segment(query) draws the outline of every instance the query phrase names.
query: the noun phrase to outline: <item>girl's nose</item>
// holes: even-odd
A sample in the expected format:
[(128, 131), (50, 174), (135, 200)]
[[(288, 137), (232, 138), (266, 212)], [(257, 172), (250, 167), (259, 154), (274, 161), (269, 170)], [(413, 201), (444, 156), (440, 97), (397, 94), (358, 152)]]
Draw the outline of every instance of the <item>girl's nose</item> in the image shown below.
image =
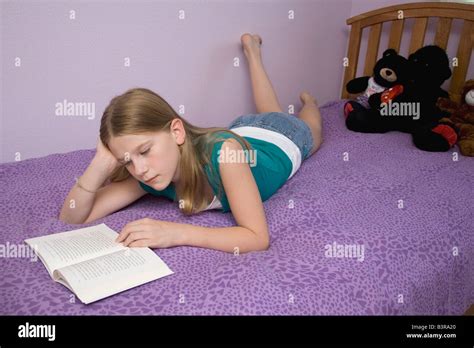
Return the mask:
[(145, 161), (141, 159), (137, 159), (136, 161), (135, 170), (136, 168), (136, 173), (137, 175), (142, 176), (148, 171), (148, 167)]

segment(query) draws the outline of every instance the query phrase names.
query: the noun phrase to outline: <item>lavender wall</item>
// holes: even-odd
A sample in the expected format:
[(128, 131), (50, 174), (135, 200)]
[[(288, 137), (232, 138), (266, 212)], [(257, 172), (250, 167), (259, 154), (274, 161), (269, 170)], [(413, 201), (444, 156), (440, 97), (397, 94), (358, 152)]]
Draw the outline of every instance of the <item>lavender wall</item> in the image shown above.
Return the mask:
[[(0, 162), (9, 162), (87, 148), (95, 148), (102, 112), (112, 97), (134, 87), (150, 88), (162, 96), (187, 120), (199, 126), (227, 126), (231, 120), (242, 114), (255, 112), (247, 65), (239, 42), (242, 32), (259, 33), (263, 39), (263, 60), (283, 107), (289, 112), (298, 112), (300, 108), (299, 93), (305, 89), (314, 94), (321, 104), (339, 98), (343, 72), (342, 60), (346, 53), (349, 29), (345, 22), (350, 16), (375, 8), (396, 4), (401, 1), (374, 0), (369, 2), (353, 0), (273, 0), (179, 1), (77, 1), (63, 2), (41, 1), (1, 1), (1, 39)], [(95, 107), (72, 115), (57, 115), (57, 104), (65, 101)]]

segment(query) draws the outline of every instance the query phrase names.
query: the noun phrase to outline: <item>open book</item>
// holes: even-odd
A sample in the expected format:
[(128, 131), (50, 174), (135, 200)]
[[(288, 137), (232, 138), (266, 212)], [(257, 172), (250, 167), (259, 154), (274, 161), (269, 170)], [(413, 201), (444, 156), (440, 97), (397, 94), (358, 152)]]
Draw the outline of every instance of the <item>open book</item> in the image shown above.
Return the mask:
[(126, 247), (114, 241), (119, 234), (103, 223), (99, 225), (28, 239), (24, 241), (33, 248), (53, 279), (70, 289), (83, 303), (87, 304), (137, 286), (174, 273), (168, 267), (152, 250), (146, 247)]

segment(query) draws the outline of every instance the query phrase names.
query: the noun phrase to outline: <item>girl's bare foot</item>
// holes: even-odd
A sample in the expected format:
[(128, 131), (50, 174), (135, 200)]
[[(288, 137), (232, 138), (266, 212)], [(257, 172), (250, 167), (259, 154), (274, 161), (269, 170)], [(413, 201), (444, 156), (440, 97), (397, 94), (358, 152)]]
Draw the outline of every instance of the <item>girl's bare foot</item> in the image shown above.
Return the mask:
[(303, 104), (310, 103), (315, 103), (313, 104), (317, 105), (317, 101), (316, 100), (312, 95), (305, 91), (300, 94), (300, 100), (301, 100)]
[(262, 41), (261, 37), (257, 34), (251, 35), (253, 34), (246, 33), (241, 36), (241, 41), (244, 52), (248, 60), (252, 55), (252, 57), (256, 55), (259, 56), (260, 54), (260, 47), (262, 43)]

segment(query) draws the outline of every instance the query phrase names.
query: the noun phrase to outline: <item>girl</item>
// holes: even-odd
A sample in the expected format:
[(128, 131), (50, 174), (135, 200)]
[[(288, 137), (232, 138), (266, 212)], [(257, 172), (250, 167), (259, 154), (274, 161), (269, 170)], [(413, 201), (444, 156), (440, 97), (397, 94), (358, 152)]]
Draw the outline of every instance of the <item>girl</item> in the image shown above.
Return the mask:
[[(267, 199), (295, 174), (302, 162), (314, 153), (322, 143), (322, 129), (320, 113), (315, 99), (305, 91), (299, 96), (304, 105), (298, 117), (283, 113), (274, 90), (263, 66), (260, 47), (262, 43), (260, 36), (246, 33), (241, 36), (241, 42), (249, 67), (257, 114), (239, 116), (230, 124), (229, 129), (216, 127), (204, 128), (194, 126), (178, 115), (172, 107), (161, 97), (148, 89), (138, 88), (129, 90), (122, 95), (114, 97), (105, 110), (101, 120), (100, 135), (95, 156), (86, 170), (71, 190), (65, 201), (59, 219), (69, 223), (88, 223), (121, 209), (148, 193), (165, 196), (178, 202), (184, 214), (188, 215), (209, 209), (220, 209), (224, 212), (231, 211), (238, 226), (211, 228), (145, 218), (127, 223), (116, 240), (130, 247), (164, 248), (182, 245), (196, 246), (235, 253), (263, 250), (269, 248), (269, 233), (262, 201)], [(70, 204), (72, 198), (75, 202), (72, 208)]]

